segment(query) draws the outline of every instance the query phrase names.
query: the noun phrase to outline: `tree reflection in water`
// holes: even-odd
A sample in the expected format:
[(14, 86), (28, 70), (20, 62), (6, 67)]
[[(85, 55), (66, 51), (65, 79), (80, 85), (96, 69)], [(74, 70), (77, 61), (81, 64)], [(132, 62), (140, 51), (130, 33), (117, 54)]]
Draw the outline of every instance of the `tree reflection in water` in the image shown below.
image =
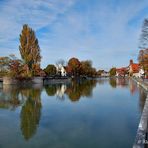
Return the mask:
[(92, 95), (92, 91), (95, 86), (96, 86), (96, 82), (98, 81), (94, 80), (89, 80), (77, 81), (75, 80), (68, 84), (63, 84), (49, 85), (45, 86), (45, 89), (48, 96), (51, 96), (56, 95), (58, 99), (63, 100), (65, 99), (64, 95), (66, 94), (71, 101), (77, 101), (82, 97), (90, 97), (90, 99)]
[(16, 107), (20, 106), (22, 103), (23, 105), (24, 99), (20, 94), (20, 89), (17, 87), (10, 85), (3, 85), (3, 87), (0, 92), (0, 108), (2, 108), (14, 110), (16, 109)]
[(46, 92), (48, 96), (54, 96), (56, 93), (57, 89), (57, 85), (46, 85), (45, 88)]
[(64, 95), (67, 88), (67, 85), (65, 84), (52, 84), (50, 85), (46, 85), (45, 88), (46, 92), (48, 96), (55, 96), (56, 94), (56, 97), (60, 100), (64, 100), (65, 99)]
[(22, 109), (20, 115), (20, 119), (21, 119), (20, 123), (20, 127), (22, 132), (22, 134), (26, 140), (30, 139), (36, 132), (37, 126), (39, 123), (40, 118), (41, 114), (41, 87), (35, 86), (25, 87), (27, 86), (17, 86), (7, 85), (3, 85), (3, 89), (0, 92), (0, 108), (7, 108), (13, 110), (17, 107), (22, 105)]
[(109, 82), (112, 87), (112, 88), (116, 88), (117, 84), (116, 82), (116, 78), (111, 78), (110, 77)]
[(67, 87), (66, 93), (68, 96), (70, 100), (74, 102), (74, 101), (78, 101), (81, 97), (86, 97), (91, 98), (92, 94), (92, 91), (95, 86), (96, 88), (96, 82), (98, 81), (94, 80), (85, 80), (81, 81), (77, 82), (78, 81), (73, 81), (68, 88)]
[(30, 89), (23, 90), (22, 94), (27, 98), (25, 99), (27, 99), (25, 103), (22, 107), (21, 114), (20, 113), (21, 123), (21, 130), (23, 135), (26, 140), (28, 140), (36, 133), (37, 127), (39, 123), (41, 114), (41, 97), (40, 99), (41, 94), (41, 90), (39, 89), (32, 89), (34, 88)]

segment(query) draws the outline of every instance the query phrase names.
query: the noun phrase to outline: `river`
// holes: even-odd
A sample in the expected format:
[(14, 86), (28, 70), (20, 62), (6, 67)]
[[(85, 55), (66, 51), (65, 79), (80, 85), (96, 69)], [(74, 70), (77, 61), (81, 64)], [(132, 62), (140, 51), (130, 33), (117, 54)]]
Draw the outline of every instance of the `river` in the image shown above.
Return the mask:
[(111, 79), (105, 78), (103, 79), (76, 81), (65, 84), (55, 84), (43, 86), (37, 85), (30, 86), (0, 85), (0, 148), (131, 148), (134, 142), (140, 118), (144, 105), (146, 97), (146, 94), (142, 88), (137, 87), (136, 83), (129, 79)]

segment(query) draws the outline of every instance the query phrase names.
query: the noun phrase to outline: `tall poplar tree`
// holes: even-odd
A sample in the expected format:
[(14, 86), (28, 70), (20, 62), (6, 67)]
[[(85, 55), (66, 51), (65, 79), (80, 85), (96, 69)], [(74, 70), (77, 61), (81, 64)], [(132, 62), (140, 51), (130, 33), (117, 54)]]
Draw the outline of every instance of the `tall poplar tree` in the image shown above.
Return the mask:
[(19, 50), (22, 58), (24, 62), (24, 63), (28, 65), (30, 71), (32, 72), (33, 70), (34, 65), (36, 65), (40, 66), (41, 57), (40, 52), (40, 48), (38, 43), (38, 39), (37, 39), (34, 31), (26, 24), (22, 26), (24, 27), (23, 28), (22, 31), (20, 35), (20, 43)]

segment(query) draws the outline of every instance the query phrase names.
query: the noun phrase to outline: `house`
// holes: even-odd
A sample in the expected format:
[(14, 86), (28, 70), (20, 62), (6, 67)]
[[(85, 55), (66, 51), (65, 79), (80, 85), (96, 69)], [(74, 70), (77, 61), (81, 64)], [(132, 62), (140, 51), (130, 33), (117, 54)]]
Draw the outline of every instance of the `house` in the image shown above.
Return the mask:
[(136, 63), (133, 63), (133, 60), (130, 60), (129, 69), (129, 76), (132, 76), (139, 77), (140, 65)]
[(101, 77), (109, 77), (109, 72), (102, 70), (101, 75)]
[(128, 68), (127, 67), (123, 67), (121, 68), (116, 68), (116, 76), (119, 77), (125, 77), (126, 76), (128, 72)]
[(144, 71), (142, 68), (140, 68), (139, 73), (139, 77), (144, 77), (145, 72)]
[(60, 64), (56, 66), (57, 73), (61, 75), (59, 76), (66, 76), (67, 75), (66, 68), (62, 65)]

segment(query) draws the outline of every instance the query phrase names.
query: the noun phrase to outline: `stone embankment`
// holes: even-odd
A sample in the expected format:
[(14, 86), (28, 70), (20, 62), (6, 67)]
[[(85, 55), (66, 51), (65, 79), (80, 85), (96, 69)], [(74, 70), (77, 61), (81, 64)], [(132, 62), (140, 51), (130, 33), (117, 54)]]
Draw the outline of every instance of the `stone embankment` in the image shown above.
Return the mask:
[(28, 79), (22, 79), (22, 80), (14, 78), (8, 77), (3, 77), (3, 84), (6, 85), (11, 85), (26, 84), (43, 84), (43, 78), (41, 77), (35, 77)]
[(148, 138), (147, 140), (148, 132), (148, 83), (143, 81), (142, 79), (133, 78), (133, 80), (137, 82), (137, 85), (141, 86), (147, 93), (147, 96), (144, 107), (141, 117), (137, 132), (137, 133), (133, 147), (134, 148), (143, 148), (148, 147)]

